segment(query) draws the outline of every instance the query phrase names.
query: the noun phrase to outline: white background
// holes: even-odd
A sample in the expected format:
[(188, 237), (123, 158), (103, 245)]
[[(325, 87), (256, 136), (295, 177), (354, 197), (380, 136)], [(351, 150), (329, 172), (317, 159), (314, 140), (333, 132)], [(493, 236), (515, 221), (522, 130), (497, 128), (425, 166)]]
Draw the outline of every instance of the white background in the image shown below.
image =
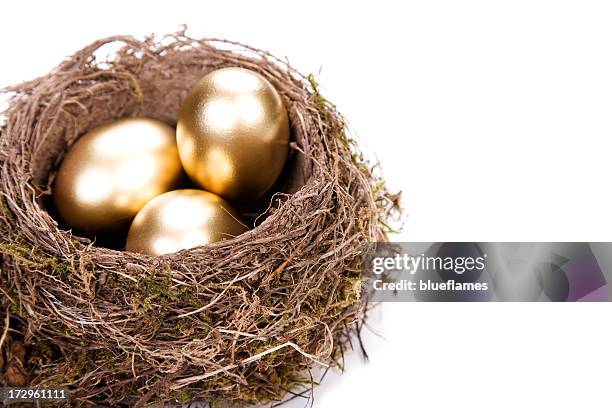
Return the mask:
[[(301, 71), (317, 73), (325, 95), (336, 103), (350, 121), (352, 129), (367, 151), (376, 153), (391, 188), (403, 190), (406, 215), (403, 234), (394, 240), (446, 241), (450, 240), (587, 241), (612, 241), (612, 197), (610, 193), (612, 109), (612, 8), (607, 1), (451, 1), (374, 2), (366, 4), (323, 1), (277, 2), (213, 2), (151, 1), (57, 2), (5, 1), (0, 6), (0, 87), (45, 74), (64, 57), (99, 37), (117, 34), (169, 33), (187, 22), (190, 34), (238, 40), (286, 57)], [(568, 304), (431, 304), (384, 304), (371, 324), (385, 337), (365, 336), (372, 362), (364, 365), (354, 352), (345, 375), (329, 377), (315, 393), (315, 408), (360, 407), (610, 407), (609, 387), (612, 362), (612, 305)]]

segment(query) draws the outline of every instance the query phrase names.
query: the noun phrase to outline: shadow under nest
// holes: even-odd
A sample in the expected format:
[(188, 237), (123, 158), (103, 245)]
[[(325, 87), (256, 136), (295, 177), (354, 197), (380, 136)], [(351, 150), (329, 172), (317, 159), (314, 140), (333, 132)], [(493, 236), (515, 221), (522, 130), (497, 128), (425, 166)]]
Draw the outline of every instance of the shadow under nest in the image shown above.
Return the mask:
[[(143, 405), (157, 402), (202, 400), (228, 406), (281, 401), (314, 385), (310, 372), (315, 367), (342, 367), (343, 354), (367, 313), (367, 296), (360, 296), (362, 249), (367, 243), (386, 240), (386, 220), (397, 208), (397, 197), (388, 193), (345, 131), (345, 123), (334, 107), (319, 94), (316, 83), (266, 52), (228, 41), (188, 38), (182, 31), (159, 40), (113, 37), (97, 41), (71, 56), (46, 76), (2, 90), (11, 96), (0, 136), (0, 328), (0, 371), (5, 385), (68, 386), (74, 404)], [(233, 239), (157, 257), (104, 248), (61, 227), (48, 212), (45, 204), (50, 194), (55, 170), (70, 145), (87, 130), (120, 117), (145, 116), (174, 125), (182, 99), (189, 88), (207, 72), (230, 65), (254, 70), (268, 79), (282, 95), (292, 124), (291, 158), (274, 191), (282, 192), (263, 198), (255, 228)], [(97, 62), (95, 52), (109, 44), (122, 44), (111, 61)]]

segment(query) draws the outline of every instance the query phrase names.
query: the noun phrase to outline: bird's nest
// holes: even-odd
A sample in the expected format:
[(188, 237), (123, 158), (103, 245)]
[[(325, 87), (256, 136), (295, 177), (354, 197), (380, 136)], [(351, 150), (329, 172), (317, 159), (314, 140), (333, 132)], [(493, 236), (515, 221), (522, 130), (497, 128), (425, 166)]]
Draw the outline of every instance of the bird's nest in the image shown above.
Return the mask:
[[(263, 51), (228, 41), (189, 38), (182, 32), (161, 38), (140, 40), (121, 36), (98, 40), (65, 60), (46, 76), (1, 90), (10, 97), (0, 135), (0, 376), (2, 385), (68, 386), (74, 402), (138, 405), (167, 401), (203, 400), (237, 405), (285, 400), (316, 382), (312, 368), (342, 366), (343, 351), (353, 344), (367, 310), (367, 299), (360, 294), (362, 247), (369, 242), (385, 240), (386, 220), (396, 206), (396, 197), (389, 195), (346, 132), (344, 121), (332, 105), (321, 96), (312, 77), (303, 76), (286, 63)], [(267, 197), (251, 230), (237, 238), (155, 258), (108, 248), (71, 233), (54, 219), (48, 204), (55, 172), (64, 154), (79, 136), (96, 126), (121, 117), (144, 116), (175, 125), (179, 107), (188, 89), (207, 72), (232, 65), (253, 70), (267, 78), (283, 96), (292, 124), (291, 156), (274, 195)], [(109, 58), (101, 60), (99, 55), (117, 43)]]

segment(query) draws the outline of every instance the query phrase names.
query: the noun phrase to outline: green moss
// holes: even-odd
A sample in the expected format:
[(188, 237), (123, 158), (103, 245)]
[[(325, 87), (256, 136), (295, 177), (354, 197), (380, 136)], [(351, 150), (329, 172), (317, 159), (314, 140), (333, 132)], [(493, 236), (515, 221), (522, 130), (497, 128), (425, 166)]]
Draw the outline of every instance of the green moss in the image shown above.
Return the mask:
[(14, 216), (12, 212), (9, 210), (8, 205), (4, 196), (0, 196), (0, 212), (4, 218), (8, 219), (10, 221), (14, 220)]
[(187, 404), (193, 400), (191, 393), (184, 389), (177, 389), (179, 390), (175, 390), (170, 393), (170, 397), (176, 400), (182, 404)]
[(12, 302), (9, 308), (11, 314), (19, 316), (21, 315), (21, 310), (19, 302)]
[(167, 309), (167, 306), (182, 302), (188, 303), (192, 301), (195, 295), (191, 287), (183, 285), (177, 285), (172, 281), (170, 271), (166, 267), (167, 273), (157, 273), (153, 271), (142, 274), (139, 280), (134, 294), (132, 303), (135, 310), (140, 314), (145, 315), (153, 311), (161, 312)]
[(190, 287), (183, 285), (177, 285), (172, 281), (170, 272), (162, 275), (154, 273), (147, 273), (138, 283), (138, 289), (143, 293), (144, 293), (149, 301), (157, 301), (163, 305), (180, 301), (187, 301), (191, 300), (193, 295), (192, 290)]
[(11, 243), (0, 243), (0, 252), (8, 255), (26, 267), (34, 269), (51, 269), (59, 274), (63, 274), (70, 269), (70, 265), (60, 261), (56, 258), (42, 255), (31, 245), (17, 240)]

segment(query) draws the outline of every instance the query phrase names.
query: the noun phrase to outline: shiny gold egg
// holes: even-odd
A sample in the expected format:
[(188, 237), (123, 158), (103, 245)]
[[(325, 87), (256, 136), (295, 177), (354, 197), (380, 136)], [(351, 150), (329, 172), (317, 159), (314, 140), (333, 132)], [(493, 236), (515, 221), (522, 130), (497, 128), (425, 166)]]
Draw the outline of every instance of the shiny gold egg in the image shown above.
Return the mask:
[(127, 228), (135, 215), (149, 200), (175, 187), (184, 175), (177, 150), (175, 132), (173, 128), (156, 120), (145, 118), (125, 118), (100, 126), (82, 136), (70, 149), (59, 168), (54, 185), (54, 202), (60, 216), (71, 227), (82, 232), (99, 233), (107, 233)]
[(185, 189), (168, 192), (157, 197), (145, 205), (134, 219), (128, 233), (126, 251), (137, 252), (152, 255), (160, 255), (207, 244), (225, 239), (229, 239), (241, 234), (247, 230), (237, 214), (226, 201), (214, 194), (205, 191), (192, 189)]
[(289, 138), (289, 122), (287, 112), (279, 93), (264, 77), (250, 70), (239, 68), (225, 68), (211, 72), (192, 88), (186, 97), (180, 111), (177, 128), (177, 141), (180, 157), (186, 172), (193, 180), (205, 189), (228, 199), (243, 202), (261, 197), (268, 191), (280, 174), (287, 157)]

